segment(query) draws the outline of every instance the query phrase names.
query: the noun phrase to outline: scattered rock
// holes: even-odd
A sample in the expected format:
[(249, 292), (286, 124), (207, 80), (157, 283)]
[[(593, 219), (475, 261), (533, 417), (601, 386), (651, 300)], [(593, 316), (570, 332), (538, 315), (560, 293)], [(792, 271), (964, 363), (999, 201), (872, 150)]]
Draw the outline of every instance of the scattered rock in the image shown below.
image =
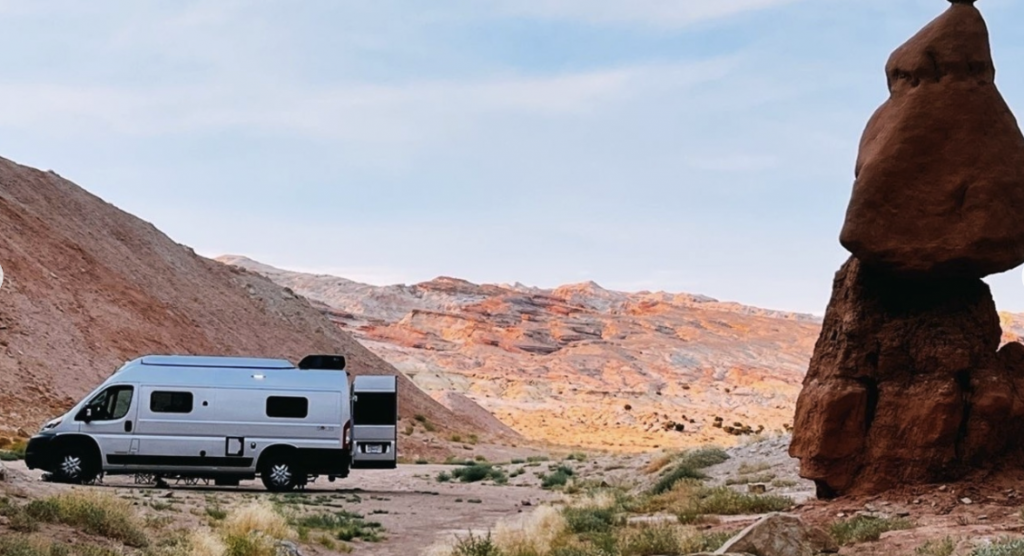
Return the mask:
[(745, 529), (723, 545), (715, 554), (748, 553), (760, 556), (816, 556), (822, 553), (838, 553), (838, 547), (830, 536), (819, 528), (806, 525), (798, 517), (781, 514), (772, 514), (762, 518)]
[(767, 492), (767, 486), (764, 484), (748, 484), (748, 493), (761, 494)]
[(970, 505), (973, 503), (972, 499), (965, 497), (960, 500), (961, 503), (965, 505)]

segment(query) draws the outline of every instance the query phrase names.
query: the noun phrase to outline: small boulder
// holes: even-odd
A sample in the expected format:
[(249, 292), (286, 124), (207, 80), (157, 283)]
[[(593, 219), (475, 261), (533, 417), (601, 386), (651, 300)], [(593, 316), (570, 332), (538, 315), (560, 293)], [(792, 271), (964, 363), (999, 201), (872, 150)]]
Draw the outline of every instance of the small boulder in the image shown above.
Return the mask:
[(838, 553), (838, 547), (833, 539), (824, 531), (816, 527), (808, 526), (795, 516), (780, 514), (772, 514), (762, 518), (739, 533), (713, 554), (721, 555), (735, 553), (747, 553), (759, 556), (816, 556), (822, 553)]
[(279, 541), (275, 548), (276, 556), (304, 556), (296, 544), (290, 541)]
[(7, 474), (6, 470), (2, 461), (0, 461), (0, 482), (2, 482), (6, 480)]

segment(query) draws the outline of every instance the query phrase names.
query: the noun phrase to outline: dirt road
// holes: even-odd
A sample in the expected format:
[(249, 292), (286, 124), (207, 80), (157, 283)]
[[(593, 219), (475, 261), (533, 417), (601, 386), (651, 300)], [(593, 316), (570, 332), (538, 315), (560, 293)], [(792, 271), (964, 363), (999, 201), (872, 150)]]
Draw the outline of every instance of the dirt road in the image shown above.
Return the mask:
[[(435, 541), (454, 534), (466, 534), (468, 530), (485, 531), (503, 517), (515, 515), (557, 495), (534, 486), (500, 485), (480, 483), (438, 483), (435, 477), (443, 471), (452, 471), (452, 465), (401, 465), (395, 470), (353, 471), (349, 478), (332, 483), (319, 481), (296, 495), (274, 495), (266, 492), (259, 482), (244, 482), (238, 489), (198, 485), (188, 486), (171, 483), (168, 489), (135, 484), (132, 477), (107, 477), (100, 486), (74, 487), (41, 481), (41, 472), (27, 470), (22, 462), (9, 462), (8, 481), (0, 484), (0, 490), (7, 490), (10, 494), (36, 497), (59, 493), (72, 487), (103, 490), (134, 501), (144, 513), (159, 513), (152, 508), (168, 506), (163, 515), (173, 516), (176, 525), (198, 525), (207, 508), (213, 506), (227, 508), (252, 499), (267, 499), (305, 511), (345, 511), (357, 513), (382, 524), (384, 540), (375, 543), (353, 540), (354, 554), (370, 554), (382, 556), (403, 556), (421, 553)], [(326, 554), (331, 552), (319, 547), (310, 547), (309, 554)], [(525, 474), (520, 483), (527, 483)]]

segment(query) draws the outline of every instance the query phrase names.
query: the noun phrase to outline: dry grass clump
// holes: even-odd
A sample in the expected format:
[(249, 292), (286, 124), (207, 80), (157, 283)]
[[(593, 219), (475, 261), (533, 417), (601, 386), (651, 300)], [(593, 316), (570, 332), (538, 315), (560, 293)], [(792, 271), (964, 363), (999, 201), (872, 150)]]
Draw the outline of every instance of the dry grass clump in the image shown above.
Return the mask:
[(73, 527), (87, 533), (105, 537), (122, 542), (126, 545), (139, 548), (148, 546), (149, 542), (141, 520), (136, 516), (129, 502), (110, 495), (89, 491), (75, 491), (30, 502), (24, 509), (25, 514), (32, 519), (40, 522), (59, 523)]
[(568, 527), (566, 519), (559, 510), (550, 506), (540, 506), (535, 511), (502, 521), (497, 524), (494, 534), (494, 542), (504, 552), (510, 554), (547, 554), (560, 537), (564, 536)]
[(252, 533), (260, 533), (276, 540), (286, 539), (294, 536), (294, 532), (290, 528), (285, 518), (275, 511), (274, 507), (269, 502), (258, 501), (229, 511), (220, 528), (225, 536), (246, 536)]
[(674, 459), (678, 457), (678, 453), (671, 452), (660, 455), (654, 458), (643, 468), (643, 472), (647, 474), (652, 474), (660, 471), (670, 464)]
[(217, 534), (208, 529), (199, 529), (191, 532), (187, 540), (187, 556), (223, 556), (227, 551), (227, 546)]
[(120, 556), (120, 552), (90, 543), (78, 542), (73, 545), (57, 541), (52, 541), (39, 535), (5, 534), (0, 537), (0, 556)]

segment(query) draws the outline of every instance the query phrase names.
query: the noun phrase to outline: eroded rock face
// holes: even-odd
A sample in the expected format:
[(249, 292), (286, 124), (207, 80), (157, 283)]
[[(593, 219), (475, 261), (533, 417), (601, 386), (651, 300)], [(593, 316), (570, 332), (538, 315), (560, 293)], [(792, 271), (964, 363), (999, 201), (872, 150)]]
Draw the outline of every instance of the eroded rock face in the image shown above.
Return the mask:
[(997, 89), (987, 27), (980, 13), (969, 3), (957, 3), (893, 53), (885, 69), (891, 95), (870, 120), (862, 137), (856, 169), (856, 179), (840, 242), (862, 262), (907, 274), (940, 274), (979, 277), (1012, 269), (1024, 262), (1024, 138), (1013, 115)]
[(818, 483), (820, 497), (879, 492), (900, 484), (919, 484), (958, 479), (971, 469), (993, 465), (1021, 441), (1024, 424), (1024, 384), (1024, 346), (1012, 342), (998, 351), (1001, 333), (998, 316), (988, 286), (978, 278), (911, 279), (865, 265), (852, 257), (835, 276), (832, 298), (798, 402), (790, 454), (801, 459), (801, 475)]

